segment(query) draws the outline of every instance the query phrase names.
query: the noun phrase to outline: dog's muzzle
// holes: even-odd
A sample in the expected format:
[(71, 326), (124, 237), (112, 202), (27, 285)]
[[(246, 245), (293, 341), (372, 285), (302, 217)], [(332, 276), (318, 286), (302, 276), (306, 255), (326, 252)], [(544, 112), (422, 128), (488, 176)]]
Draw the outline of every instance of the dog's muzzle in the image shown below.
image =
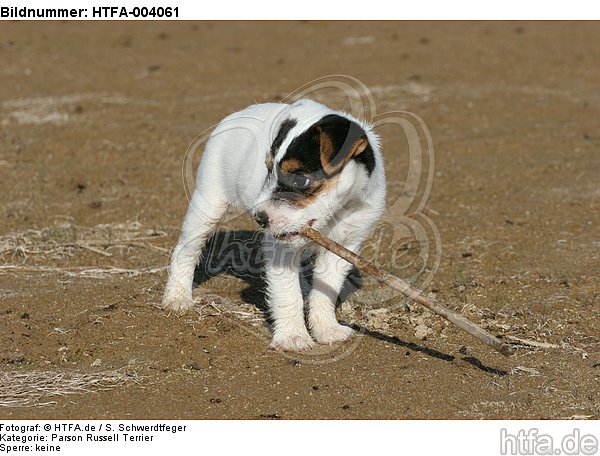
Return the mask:
[(269, 218), (266, 212), (264, 211), (259, 211), (254, 215), (254, 219), (258, 225), (262, 228), (267, 228), (269, 225)]

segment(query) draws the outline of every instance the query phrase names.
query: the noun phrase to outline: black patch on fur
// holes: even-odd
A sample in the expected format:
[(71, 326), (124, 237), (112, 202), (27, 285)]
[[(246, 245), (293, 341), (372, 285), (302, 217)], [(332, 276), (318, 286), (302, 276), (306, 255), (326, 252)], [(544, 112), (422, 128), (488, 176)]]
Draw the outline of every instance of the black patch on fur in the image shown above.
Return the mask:
[[(333, 143), (334, 156), (341, 160), (358, 139), (366, 135), (364, 130), (356, 123), (344, 117), (334, 114), (330, 114), (322, 118), (293, 140), (288, 147), (282, 160), (297, 159), (302, 165), (302, 172), (318, 179), (325, 179), (331, 177), (322, 168), (320, 153), (320, 132), (324, 131), (329, 135)], [(364, 151), (353, 159), (365, 165), (367, 171), (370, 176), (375, 166), (375, 157), (372, 149), (369, 144)]]
[(375, 158), (373, 150), (370, 144), (368, 144), (365, 150), (359, 155), (353, 158), (360, 163), (364, 164), (370, 177), (375, 167)]
[(280, 147), (285, 140), (291, 129), (297, 125), (297, 121), (294, 119), (285, 119), (280, 126), (279, 130), (271, 146), (270, 151), (273, 157), (274, 157)]

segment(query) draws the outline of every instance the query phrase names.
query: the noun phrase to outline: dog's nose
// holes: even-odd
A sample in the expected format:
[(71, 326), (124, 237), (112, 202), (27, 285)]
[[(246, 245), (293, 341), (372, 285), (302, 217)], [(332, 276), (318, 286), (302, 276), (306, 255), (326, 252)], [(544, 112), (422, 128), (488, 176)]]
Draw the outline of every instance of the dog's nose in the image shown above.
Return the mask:
[(255, 214), (254, 218), (257, 224), (262, 228), (267, 228), (269, 224), (269, 219), (267, 213), (264, 211), (260, 211)]

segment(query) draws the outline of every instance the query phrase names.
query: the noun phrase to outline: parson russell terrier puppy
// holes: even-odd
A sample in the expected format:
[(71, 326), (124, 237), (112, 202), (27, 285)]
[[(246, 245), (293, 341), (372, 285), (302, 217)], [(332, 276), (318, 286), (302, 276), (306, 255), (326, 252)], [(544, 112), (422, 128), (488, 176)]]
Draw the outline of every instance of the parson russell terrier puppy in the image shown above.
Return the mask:
[[(335, 313), (337, 299), (351, 265), (333, 254), (307, 241), (297, 233), (301, 226), (308, 224), (352, 251), (356, 251), (375, 226), (384, 209), (386, 189), (383, 161), (378, 137), (370, 125), (343, 112), (333, 110), (312, 100), (304, 99), (291, 104), (271, 103), (253, 105), (224, 119), (210, 136), (197, 172), (196, 187), (184, 220), (180, 238), (173, 251), (163, 303), (165, 309), (181, 312), (193, 307), (192, 292), (194, 271), (204, 244), (231, 207), (247, 211), (266, 232), (263, 244), (268, 304), (273, 323), (272, 349), (297, 351), (313, 347), (316, 342), (326, 344), (347, 340), (352, 334), (352, 329), (338, 323)], [(301, 253), (308, 250), (316, 252), (312, 288), (308, 297), (308, 312), (306, 322), (299, 276)]]

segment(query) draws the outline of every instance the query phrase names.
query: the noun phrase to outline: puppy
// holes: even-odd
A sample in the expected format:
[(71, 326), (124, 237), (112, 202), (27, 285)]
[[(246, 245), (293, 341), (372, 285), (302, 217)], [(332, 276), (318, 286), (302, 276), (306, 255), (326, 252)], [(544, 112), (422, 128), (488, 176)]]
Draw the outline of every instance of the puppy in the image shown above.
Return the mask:
[[(335, 313), (337, 299), (351, 264), (297, 235), (301, 226), (308, 224), (352, 251), (356, 251), (375, 226), (384, 209), (386, 189), (383, 161), (378, 138), (370, 125), (343, 112), (335, 111), (315, 101), (304, 99), (291, 104), (271, 103), (253, 105), (224, 119), (209, 137), (197, 174), (196, 187), (184, 221), (179, 241), (173, 251), (163, 303), (165, 309), (181, 312), (193, 307), (192, 290), (194, 271), (205, 242), (231, 207), (247, 211), (266, 232), (263, 245), (268, 306), (273, 321), (271, 349), (298, 351), (311, 348), (316, 342), (326, 344), (343, 341), (352, 335), (352, 329), (338, 323)], [(299, 280), (300, 254), (312, 249), (316, 254), (312, 288), (308, 296), (308, 313), (305, 321), (304, 303)]]

